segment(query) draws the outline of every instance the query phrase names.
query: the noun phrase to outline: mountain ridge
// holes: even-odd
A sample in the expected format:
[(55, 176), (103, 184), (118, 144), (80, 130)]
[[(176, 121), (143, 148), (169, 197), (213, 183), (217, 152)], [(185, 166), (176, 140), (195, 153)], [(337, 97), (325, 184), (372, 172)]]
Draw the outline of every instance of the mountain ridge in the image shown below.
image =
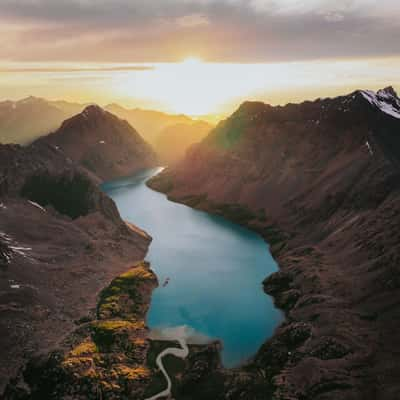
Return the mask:
[[(27, 145), (35, 140), (59, 129), (64, 121), (80, 113), (94, 103), (75, 103), (62, 100), (48, 100), (38, 97), (31, 96), (15, 101), (6, 100), (0, 103), (0, 143), (13, 143)], [(137, 108), (129, 109), (115, 103), (105, 105), (104, 109), (129, 122), (147, 142), (149, 142), (160, 155), (162, 159), (174, 162), (190, 145), (203, 139), (205, 135), (214, 126), (200, 120), (193, 119), (183, 114), (177, 115), (164, 113), (160, 111)], [(183, 141), (175, 143), (175, 147), (179, 147), (177, 154), (173, 146), (164, 146), (166, 142), (176, 142), (175, 136), (183, 137)], [(200, 123), (207, 124), (207, 129), (200, 125)], [(167, 134), (172, 134), (171, 138), (163, 137)], [(158, 149), (159, 143), (163, 144), (162, 148)], [(175, 127), (176, 134), (171, 127)]]
[[(257, 355), (243, 370), (243, 374), (253, 371), (251, 387), (241, 382), (240, 374), (226, 374), (222, 380), (227, 388), (245, 398), (263, 399), (268, 392), (273, 398), (325, 400), (342, 398), (393, 399), (400, 391), (397, 376), (400, 359), (391, 349), (398, 347), (399, 328), (398, 324), (400, 275), (398, 260), (400, 249), (396, 225), (400, 224), (400, 180), (398, 134), (400, 127), (400, 119), (390, 114), (375, 98), (397, 109), (398, 99), (390, 88), (374, 94), (362, 91), (356, 91), (345, 96), (274, 107), (258, 102), (245, 102), (228, 119), (221, 122), (200, 144), (192, 146), (180, 163), (166, 170), (148, 183), (151, 188), (165, 193), (172, 200), (231, 219), (259, 232), (271, 246), (271, 250), (281, 270), (264, 281), (264, 290), (273, 296), (277, 305), (285, 311), (286, 320), (273, 337), (262, 346)], [(215, 369), (204, 379), (212, 381), (225, 372)], [(199, 396), (204, 387), (195, 386), (191, 389)], [(213, 397), (225, 396), (217, 391)]]
[(83, 166), (102, 180), (107, 180), (136, 173), (138, 170), (153, 167), (158, 163), (156, 154), (153, 150), (130, 124), (96, 105), (89, 105), (80, 113), (64, 121), (58, 130), (38, 140), (39, 142), (48, 144), (63, 152), (77, 163)]

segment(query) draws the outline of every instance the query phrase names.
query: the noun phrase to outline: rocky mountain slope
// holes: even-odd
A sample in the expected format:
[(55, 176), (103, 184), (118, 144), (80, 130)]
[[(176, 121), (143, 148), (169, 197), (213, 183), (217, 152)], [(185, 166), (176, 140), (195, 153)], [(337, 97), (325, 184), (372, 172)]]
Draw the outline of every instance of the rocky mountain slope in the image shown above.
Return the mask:
[[(145, 255), (151, 238), (138, 228), (127, 224), (121, 219), (113, 201), (101, 192), (96, 183), (79, 167), (53, 146), (40, 142), (24, 148), (17, 145), (0, 145), (0, 348), (0, 399), (8, 382), (18, 374), (35, 356), (48, 354), (55, 348), (64, 348), (63, 340), (85, 322), (93, 318), (99, 294), (114, 278), (142, 260)], [(22, 379), (14, 382), (10, 396), (14, 399), (29, 395), (30, 387)]]
[[(150, 143), (160, 156), (163, 161), (168, 163), (177, 161), (190, 145), (199, 141), (212, 129), (213, 125), (203, 121), (196, 121), (185, 115), (174, 115), (152, 110), (136, 109), (128, 109), (116, 104), (109, 104), (104, 109), (121, 118), (128, 121), (148, 143)], [(90, 104), (82, 104), (60, 100), (54, 101), (31, 96), (14, 102), (9, 100), (0, 102), (0, 143), (7, 144), (11, 143), (27, 145), (35, 140), (59, 129), (64, 121), (82, 112)]]
[(344, 399), (395, 399), (400, 397), (399, 373), (400, 357), (398, 353), (400, 328), (398, 321), (400, 314), (400, 238), (398, 232), (400, 221), (400, 101), (392, 87), (377, 91), (358, 91), (341, 97), (276, 107), (257, 102), (245, 102), (231, 117), (219, 124), (203, 142), (192, 147), (181, 162), (148, 183), (152, 188), (165, 192), (171, 199), (225, 216), (259, 231), (270, 244), (281, 270), (264, 281), (265, 290), (274, 296), (277, 305), (286, 311), (286, 321), (260, 350), (254, 360), (240, 371), (215, 371), (190, 385), (191, 397), (186, 393), (182, 398), (200, 398), (211, 389), (207, 381), (222, 382), (222, 389), (214, 389), (213, 399), (307, 399), (311, 400)]
[(98, 106), (92, 105), (85, 108), (83, 112), (63, 122), (60, 128), (46, 137), (40, 138), (38, 142), (50, 145), (84, 167), (102, 180), (107, 180), (132, 174), (139, 170), (157, 165), (157, 156), (153, 150), (127, 121), (122, 120)]

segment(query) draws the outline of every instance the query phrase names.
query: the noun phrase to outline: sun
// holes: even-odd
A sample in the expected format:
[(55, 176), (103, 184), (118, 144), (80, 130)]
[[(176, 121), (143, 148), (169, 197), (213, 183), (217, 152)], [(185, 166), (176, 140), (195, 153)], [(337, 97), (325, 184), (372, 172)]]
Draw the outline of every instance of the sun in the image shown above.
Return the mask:
[(188, 57), (183, 60), (182, 64), (189, 66), (196, 66), (202, 64), (203, 62), (200, 58), (194, 57)]

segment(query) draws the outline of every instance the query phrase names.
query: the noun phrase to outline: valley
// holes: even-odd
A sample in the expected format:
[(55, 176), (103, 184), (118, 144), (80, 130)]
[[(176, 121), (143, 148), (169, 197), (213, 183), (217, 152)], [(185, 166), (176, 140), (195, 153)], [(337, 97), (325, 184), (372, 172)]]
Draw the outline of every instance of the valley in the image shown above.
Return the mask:
[[(153, 398), (170, 386), (176, 400), (225, 399), (393, 399), (398, 391), (397, 322), (399, 273), (398, 269), (399, 175), (398, 133), (400, 117), (400, 100), (392, 87), (377, 91), (357, 91), (343, 96), (275, 107), (259, 102), (245, 102), (198, 144), (192, 145), (180, 161), (161, 171), (157, 154), (132, 126), (97, 106), (90, 106), (62, 124), (61, 129), (25, 147), (1, 144), (0, 219), (1, 300), (2, 362), (0, 387), (6, 400), (44, 399)], [(189, 349), (182, 347), (182, 329)], [(162, 370), (156, 358), (164, 353)], [(173, 353), (186, 356), (174, 359)]]

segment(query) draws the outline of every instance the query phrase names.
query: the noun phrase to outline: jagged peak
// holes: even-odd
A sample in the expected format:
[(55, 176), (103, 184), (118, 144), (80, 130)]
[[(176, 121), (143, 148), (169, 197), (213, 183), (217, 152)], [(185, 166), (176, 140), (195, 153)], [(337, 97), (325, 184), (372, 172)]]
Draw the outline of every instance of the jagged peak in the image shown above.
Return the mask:
[(372, 105), (384, 113), (400, 120), (400, 100), (397, 95), (396, 91), (390, 86), (376, 92), (371, 90), (362, 90), (358, 92)]
[(242, 114), (242, 113), (246, 114), (250, 114), (258, 112), (265, 109), (268, 105), (260, 101), (244, 101), (239, 107), (237, 111), (235, 112)]
[(380, 95), (387, 95), (393, 97), (398, 98), (397, 92), (395, 90), (392, 86), (389, 86), (385, 88), (378, 91), (377, 94)]
[(82, 114), (88, 116), (93, 115), (104, 114), (106, 111), (101, 107), (96, 104), (89, 104), (82, 112)]

